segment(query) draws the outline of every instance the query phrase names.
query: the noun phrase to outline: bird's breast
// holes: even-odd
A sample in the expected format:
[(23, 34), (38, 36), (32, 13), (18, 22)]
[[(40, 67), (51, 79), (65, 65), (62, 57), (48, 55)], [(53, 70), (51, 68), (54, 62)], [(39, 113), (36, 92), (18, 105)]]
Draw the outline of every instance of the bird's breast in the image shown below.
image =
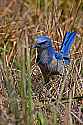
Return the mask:
[(42, 52), (41, 49), (39, 52), (38, 50), (37, 63), (40, 64), (49, 64), (51, 62), (52, 58), (49, 56), (48, 49), (42, 49)]

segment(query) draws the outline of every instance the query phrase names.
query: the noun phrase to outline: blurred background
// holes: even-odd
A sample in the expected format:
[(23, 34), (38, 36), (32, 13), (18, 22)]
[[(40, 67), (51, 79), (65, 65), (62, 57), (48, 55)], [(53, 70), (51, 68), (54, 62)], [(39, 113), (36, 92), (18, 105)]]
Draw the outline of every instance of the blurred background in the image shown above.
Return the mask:
[[(0, 0), (0, 125), (79, 125), (83, 124), (83, 1), (81, 0)], [(72, 47), (71, 56), (71, 64), (68, 68), (65, 78), (60, 77), (56, 78), (56, 76), (54, 81), (50, 81), (50, 85), (43, 85), (43, 79), (42, 74), (39, 68), (36, 63), (36, 58), (37, 54), (36, 50), (32, 49), (32, 45), (36, 42), (34, 40), (35, 36), (44, 34), (49, 36), (53, 40), (53, 44), (54, 48), (58, 51), (64, 36), (67, 31), (76, 31), (77, 35), (74, 43)]]

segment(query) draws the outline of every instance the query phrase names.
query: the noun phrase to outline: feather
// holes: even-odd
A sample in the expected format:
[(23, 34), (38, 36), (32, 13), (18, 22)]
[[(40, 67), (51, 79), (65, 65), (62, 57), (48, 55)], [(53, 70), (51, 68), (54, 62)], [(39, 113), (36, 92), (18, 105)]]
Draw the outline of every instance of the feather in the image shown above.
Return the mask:
[(70, 49), (74, 41), (76, 34), (76, 32), (68, 32), (66, 33), (61, 46), (61, 50), (60, 48), (61, 51), (60, 51), (63, 55), (63, 57), (68, 56), (70, 52)]

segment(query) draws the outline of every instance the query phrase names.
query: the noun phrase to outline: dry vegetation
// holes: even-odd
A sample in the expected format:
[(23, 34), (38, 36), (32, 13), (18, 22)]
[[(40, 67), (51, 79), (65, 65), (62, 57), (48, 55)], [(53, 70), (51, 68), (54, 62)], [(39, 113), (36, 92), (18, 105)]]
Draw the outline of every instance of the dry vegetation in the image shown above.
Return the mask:
[[(81, 0), (0, 0), (0, 125), (83, 125), (83, 1)], [(63, 38), (66, 31), (76, 31), (78, 34), (74, 43), (72, 47), (71, 56), (71, 63), (66, 69), (66, 73), (64, 77), (59, 76), (54, 78), (56, 79), (50, 81), (48, 84), (44, 85), (43, 80), (42, 74), (39, 68), (35, 62), (36, 56), (36, 51), (31, 48), (34, 42), (34, 37), (39, 34), (46, 34), (54, 40), (53, 46), (59, 51), (59, 46)]]

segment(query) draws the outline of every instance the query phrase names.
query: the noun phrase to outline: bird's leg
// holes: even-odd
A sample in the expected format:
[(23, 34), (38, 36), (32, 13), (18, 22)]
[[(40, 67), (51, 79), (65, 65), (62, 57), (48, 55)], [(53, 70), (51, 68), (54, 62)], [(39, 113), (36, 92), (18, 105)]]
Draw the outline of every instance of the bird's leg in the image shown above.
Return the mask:
[(43, 73), (44, 82), (45, 84), (49, 82), (50, 80), (49, 81), (49, 76), (45, 73)]

